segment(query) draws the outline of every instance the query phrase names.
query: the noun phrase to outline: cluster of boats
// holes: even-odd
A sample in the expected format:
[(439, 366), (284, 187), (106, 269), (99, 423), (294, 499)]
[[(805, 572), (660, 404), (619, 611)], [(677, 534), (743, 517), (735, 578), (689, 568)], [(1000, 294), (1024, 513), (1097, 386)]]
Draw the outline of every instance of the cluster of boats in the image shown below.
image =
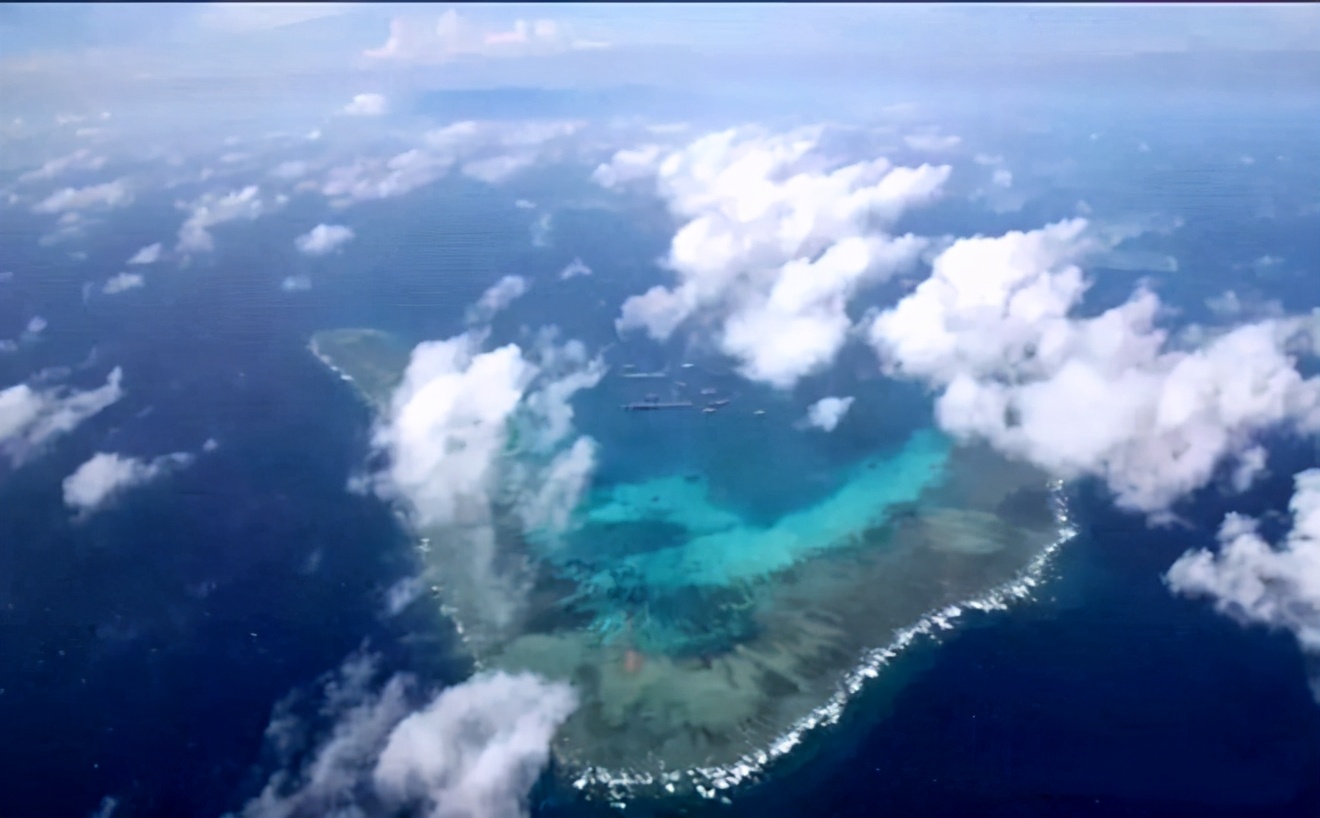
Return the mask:
[[(623, 404), (622, 408), (629, 411), (652, 411), (656, 410), (694, 408), (697, 404), (694, 400), (678, 397), (675, 389), (676, 396), (670, 400), (665, 400), (657, 393), (647, 393), (641, 401)], [(700, 389), (700, 395), (704, 398), (710, 398), (701, 409), (703, 414), (712, 414), (731, 403), (732, 398), (718, 398), (718, 389), (711, 387)], [(667, 377), (667, 373), (662, 370), (654, 372), (643, 372), (625, 371), (622, 376), (626, 378), (641, 378), (654, 379)], [(681, 389), (686, 389), (688, 385), (685, 381), (675, 381), (675, 386)], [(766, 414), (764, 410), (755, 410), (754, 414), (758, 416)], [(624, 370), (633, 370), (633, 365), (624, 365)], [(691, 368), (693, 364), (683, 364), (683, 368)]]

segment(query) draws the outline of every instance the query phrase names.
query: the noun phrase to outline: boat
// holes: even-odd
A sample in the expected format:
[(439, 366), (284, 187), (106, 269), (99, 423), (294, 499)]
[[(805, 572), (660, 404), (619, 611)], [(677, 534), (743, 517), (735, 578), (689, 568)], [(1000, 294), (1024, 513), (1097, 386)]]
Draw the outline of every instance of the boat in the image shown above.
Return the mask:
[(762, 416), (766, 414), (765, 410), (759, 409), (753, 412), (754, 415), (758, 416)]
[(694, 404), (690, 401), (652, 402), (642, 401), (622, 405), (623, 409), (629, 411), (647, 411), (669, 409), (691, 408)]
[(731, 399), (719, 399), (721, 400), (716, 400), (709, 403), (707, 407), (714, 408), (720, 408), (729, 404)]

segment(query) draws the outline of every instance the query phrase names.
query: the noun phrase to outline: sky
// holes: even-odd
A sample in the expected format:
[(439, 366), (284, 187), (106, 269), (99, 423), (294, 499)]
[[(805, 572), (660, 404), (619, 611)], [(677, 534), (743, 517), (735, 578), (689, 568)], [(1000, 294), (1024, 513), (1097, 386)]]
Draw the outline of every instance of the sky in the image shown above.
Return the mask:
[(405, 4), (304, 3), (220, 4), (8, 4), (0, 14), (0, 108), (10, 117), (60, 105), (93, 107), (167, 97), (238, 95), (250, 102), (360, 90), (507, 85), (567, 87), (638, 82), (684, 87), (827, 80), (838, 87), (864, 87), (903, 77), (939, 76), (946, 82), (969, 83), (1042, 72), (1047, 66), (1143, 55), (1179, 55), (1234, 52), (1278, 72), (1291, 60), (1320, 53), (1320, 11), (1308, 4), (1245, 7), (1230, 5), (1019, 6), (810, 4), (464, 5), (460, 8)]

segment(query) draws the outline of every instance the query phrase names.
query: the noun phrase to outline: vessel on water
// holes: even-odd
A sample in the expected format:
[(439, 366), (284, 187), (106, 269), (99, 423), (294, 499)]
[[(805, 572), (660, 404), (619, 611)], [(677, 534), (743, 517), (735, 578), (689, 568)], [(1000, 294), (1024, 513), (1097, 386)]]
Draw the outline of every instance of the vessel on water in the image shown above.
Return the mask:
[(622, 405), (622, 408), (629, 411), (641, 411), (667, 409), (692, 408), (695, 405), (690, 401), (671, 401), (667, 402), (653, 401), (643, 401), (641, 402), (635, 402)]

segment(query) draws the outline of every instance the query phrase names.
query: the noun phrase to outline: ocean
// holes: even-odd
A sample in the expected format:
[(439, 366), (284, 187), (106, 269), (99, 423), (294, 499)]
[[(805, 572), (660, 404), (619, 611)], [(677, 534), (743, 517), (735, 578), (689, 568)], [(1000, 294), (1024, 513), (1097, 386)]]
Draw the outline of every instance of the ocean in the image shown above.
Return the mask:
[[(146, 287), (115, 297), (82, 294), (84, 282), (104, 280), (143, 244), (171, 239), (180, 218), (168, 195), (144, 196), (116, 224), (92, 227), (76, 261), (69, 245), (40, 246), (44, 219), (6, 210), (0, 268), (16, 271), (0, 292), (0, 335), (14, 336), (34, 313), (50, 323), (37, 341), (0, 358), (0, 385), (17, 383), (48, 367), (72, 367), (66, 382), (91, 387), (122, 365), (127, 396), (30, 463), (0, 476), (0, 815), (85, 816), (110, 796), (124, 816), (213, 816), (238, 808), (261, 788), (273, 763), (261, 739), (276, 702), (311, 685), (363, 644), (382, 657), (382, 672), (409, 671), (436, 685), (458, 682), (471, 670), (448, 623), (423, 604), (394, 619), (383, 615), (386, 590), (416, 569), (412, 544), (385, 503), (344, 488), (369, 453), (370, 410), (305, 350), (312, 331), (370, 325), (414, 342), (458, 333), (467, 307), (500, 275), (527, 274), (533, 290), (494, 320), (491, 343), (528, 338), (523, 328), (552, 322), (610, 360), (648, 369), (709, 351), (615, 337), (612, 321), (622, 300), (657, 281), (671, 225), (654, 201), (574, 208), (555, 203), (569, 195), (600, 202), (576, 168), (535, 171), (513, 191), (455, 178), (401, 200), (357, 205), (347, 215), (359, 237), (342, 254), (310, 262), (295, 251), (290, 237), (334, 216), (317, 200), (302, 196), (274, 215), (215, 228), (217, 250), (183, 269), (151, 268)], [(625, 814), (799, 816), (953, 815), (1312, 816), (1320, 812), (1320, 716), (1293, 638), (1239, 625), (1165, 589), (1160, 575), (1184, 550), (1209, 544), (1226, 508), (1259, 515), (1286, 507), (1293, 472), (1320, 462), (1312, 445), (1271, 440), (1271, 475), (1230, 505), (1214, 486), (1187, 504), (1184, 525), (1150, 529), (1143, 519), (1116, 512), (1098, 487), (1085, 482), (1067, 488), (1078, 535), (1059, 551), (1033, 599), (1001, 612), (971, 615), (899, 656), (851, 706), (840, 724), (808, 739), (806, 752), (726, 805), (706, 800), (638, 801)], [(789, 398), (719, 374), (741, 400), (765, 406), (778, 421), (772, 436), (730, 425), (715, 444), (697, 430), (634, 434), (612, 393), (578, 395), (578, 429), (629, 443), (603, 452), (598, 479), (619, 482), (683, 468), (735, 486), (727, 502), (750, 520), (767, 520), (827, 495), (837, 470), (930, 424), (928, 397), (917, 386), (875, 378), (857, 350)], [(1305, 174), (1246, 184), (1197, 173), (1205, 156), (1164, 152), (1143, 180), (1164, 198), (1101, 190), (1102, 164), (1021, 210), (970, 218), (964, 205), (913, 215), (898, 227), (932, 233), (1034, 227), (1072, 212), (1080, 195), (1098, 212), (1175, 211), (1187, 221), (1178, 232), (1148, 236), (1144, 250), (1175, 255), (1180, 273), (1163, 276), (1162, 294), (1205, 321), (1204, 299), (1245, 278), (1240, 266), (1271, 252), (1298, 263), (1317, 258), (1320, 212), (1301, 206)], [(96, 450), (143, 456), (197, 449), (210, 437), (220, 444), (187, 470), (129, 493), (112, 510), (75, 522), (61, 501), (61, 481)], [(883, 424), (854, 423), (814, 443), (790, 425), (813, 397), (848, 388), (885, 412)], [(549, 775), (532, 792), (536, 816), (616, 814)], [(1248, 286), (1297, 310), (1320, 305), (1311, 280), (1296, 263)], [(1122, 297), (1150, 270), (1121, 265), (1095, 272), (1097, 304)], [(579, 257), (594, 275), (559, 282), (558, 272)], [(311, 277), (309, 292), (284, 292), (279, 282), (291, 274)]]

